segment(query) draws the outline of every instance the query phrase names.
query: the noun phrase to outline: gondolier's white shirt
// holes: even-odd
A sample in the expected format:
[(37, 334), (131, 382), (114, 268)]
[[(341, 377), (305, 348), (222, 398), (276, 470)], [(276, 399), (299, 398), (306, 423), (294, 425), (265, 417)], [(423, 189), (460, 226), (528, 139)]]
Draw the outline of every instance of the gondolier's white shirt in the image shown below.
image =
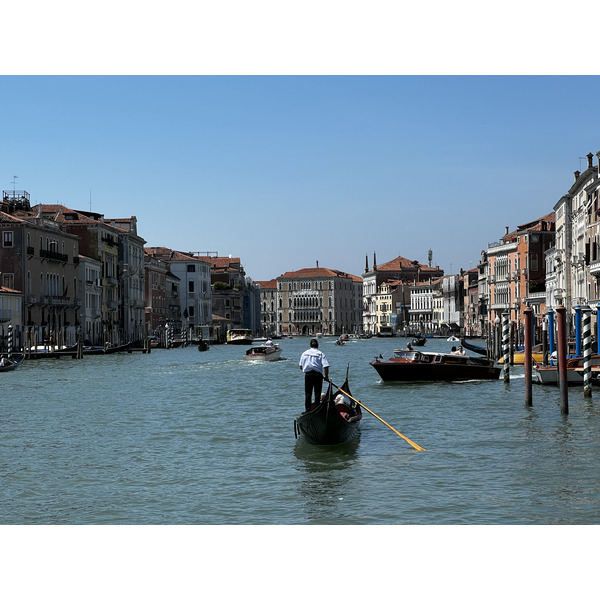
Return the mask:
[(312, 370), (324, 374), (323, 371), (324, 367), (329, 367), (329, 364), (323, 352), (315, 348), (308, 348), (301, 356), (299, 364), (303, 371), (305, 373)]

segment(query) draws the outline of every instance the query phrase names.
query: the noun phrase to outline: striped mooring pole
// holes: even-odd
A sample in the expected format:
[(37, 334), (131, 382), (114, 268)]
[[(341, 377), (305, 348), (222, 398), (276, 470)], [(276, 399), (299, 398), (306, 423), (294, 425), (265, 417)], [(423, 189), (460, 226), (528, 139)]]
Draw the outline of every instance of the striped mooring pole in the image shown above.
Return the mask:
[(502, 314), (503, 319), (502, 328), (502, 339), (503, 359), (504, 363), (503, 366), (504, 382), (507, 383), (510, 381), (510, 315), (507, 311)]
[(591, 367), (592, 347), (591, 324), (591, 311), (588, 306), (587, 308), (583, 309), (583, 342), (584, 386), (584, 397), (592, 397), (592, 374)]
[(12, 324), (8, 324), (8, 358), (10, 359), (12, 358), (13, 338), (13, 328)]
[(582, 311), (579, 305), (575, 307), (575, 357), (582, 357), (582, 347), (581, 343), (582, 339)]
[(532, 330), (533, 311), (530, 306), (528, 306), (523, 310), (524, 322), (524, 358), (525, 380), (525, 403), (527, 407), (532, 407)]

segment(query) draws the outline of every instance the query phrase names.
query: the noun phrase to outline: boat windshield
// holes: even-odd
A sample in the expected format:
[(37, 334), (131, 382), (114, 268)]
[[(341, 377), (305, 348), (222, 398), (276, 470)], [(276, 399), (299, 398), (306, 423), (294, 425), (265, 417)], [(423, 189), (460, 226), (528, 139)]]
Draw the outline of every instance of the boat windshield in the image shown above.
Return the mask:
[(399, 349), (401, 350), (394, 350), (394, 358), (402, 358), (406, 360), (415, 361), (420, 360), (421, 353), (415, 351), (405, 350)]

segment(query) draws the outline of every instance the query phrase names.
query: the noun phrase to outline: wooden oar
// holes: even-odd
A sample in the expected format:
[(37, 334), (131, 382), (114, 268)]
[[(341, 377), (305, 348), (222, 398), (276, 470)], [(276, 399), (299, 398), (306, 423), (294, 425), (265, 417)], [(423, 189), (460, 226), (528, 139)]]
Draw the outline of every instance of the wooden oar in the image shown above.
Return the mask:
[(407, 442), (415, 449), (421, 451), (425, 451), (426, 449), (413, 442), (408, 438), (399, 432), (390, 425), (367, 407), (352, 396), (344, 390), (332, 382), (331, 382), (333, 386), (362, 407), (374, 416)]

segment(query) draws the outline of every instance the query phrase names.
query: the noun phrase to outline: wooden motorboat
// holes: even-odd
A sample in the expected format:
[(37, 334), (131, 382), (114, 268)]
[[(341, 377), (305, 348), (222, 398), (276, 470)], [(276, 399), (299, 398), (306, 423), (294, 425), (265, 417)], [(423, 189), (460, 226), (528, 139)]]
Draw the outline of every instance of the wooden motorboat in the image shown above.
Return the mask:
[(461, 344), (463, 348), (472, 352), (485, 356), (487, 356), (487, 348), (473, 344), (469, 342), (464, 338), (461, 339)]
[(6, 372), (14, 370), (20, 366), (24, 359), (24, 355), (17, 355), (19, 356), (4, 357), (0, 359), (0, 372)]
[[(359, 424), (362, 418), (361, 406), (337, 389), (330, 381), (328, 388), (319, 403), (312, 405), (310, 410), (299, 415), (294, 422), (294, 430), (296, 438), (300, 438), (314, 445), (334, 445), (348, 442), (355, 438), (359, 431)], [(348, 375), (340, 389), (351, 395), (348, 383)]]
[[(544, 385), (558, 385), (559, 381), (558, 369), (556, 365), (551, 365), (545, 366), (535, 363), (532, 372), (532, 382)], [(583, 385), (584, 381), (584, 357), (575, 357), (566, 360), (567, 383), (570, 385)], [(595, 383), (600, 373), (600, 356), (596, 354), (591, 357), (591, 362), (592, 378)]]
[(247, 329), (232, 329), (227, 331), (226, 342), (228, 344), (248, 345), (253, 343), (253, 339), (251, 330)]
[(456, 381), (475, 380), (498, 379), (501, 371), (500, 367), (495, 366), (493, 361), (480, 357), (474, 357), (456, 354), (428, 352), (404, 349), (394, 350), (394, 356), (388, 359), (377, 358), (370, 363), (385, 382), (392, 381), (401, 381), (405, 382), (418, 381)]
[(268, 344), (262, 344), (264, 345), (255, 346), (247, 350), (243, 358), (246, 360), (275, 361), (280, 359), (282, 350), (278, 344), (266, 345)]

